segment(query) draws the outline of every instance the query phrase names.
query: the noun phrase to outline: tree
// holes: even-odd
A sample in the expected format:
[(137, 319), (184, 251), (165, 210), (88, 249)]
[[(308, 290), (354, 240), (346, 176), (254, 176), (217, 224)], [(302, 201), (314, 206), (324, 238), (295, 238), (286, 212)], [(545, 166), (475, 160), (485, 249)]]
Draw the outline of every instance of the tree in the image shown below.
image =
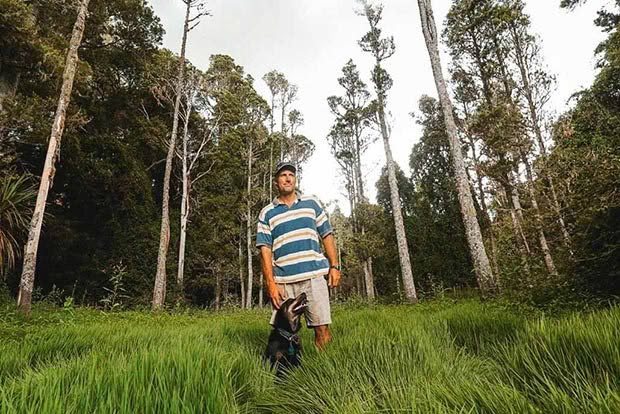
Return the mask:
[[(172, 168), (172, 163), (176, 148), (176, 142), (178, 127), (179, 111), (184, 82), (185, 66), (185, 52), (188, 33), (198, 24), (201, 17), (210, 14), (204, 9), (204, 3), (199, 0), (182, 0), (186, 7), (184, 26), (179, 63), (173, 119), (173, 124), (167, 153), (163, 187), (162, 213), (159, 248), (158, 253), (157, 268), (154, 285), (152, 307), (155, 311), (161, 309), (164, 305), (166, 293), (166, 259), (170, 237), (169, 206), (169, 195), (170, 179)], [(191, 18), (190, 15), (193, 8), (197, 9), (198, 13)]]
[(205, 76), (196, 69), (192, 69), (184, 86), (184, 100), (181, 113), (184, 123), (182, 146), (182, 151), (178, 154), (182, 162), (182, 169), (181, 174), (182, 186), (179, 251), (177, 275), (177, 284), (183, 291), (185, 251), (188, 221), (191, 208), (190, 202), (191, 200), (190, 193), (194, 184), (208, 173), (210, 169), (205, 168), (194, 176), (193, 172), (200, 163), (206, 161), (207, 145), (211, 143), (218, 128), (218, 119), (209, 119), (192, 135), (189, 131), (189, 125), (194, 107), (198, 106), (198, 110), (205, 106), (200, 103), (206, 99), (198, 95), (203, 94), (202, 83)]
[[(235, 212), (239, 220), (239, 243), (238, 247), (241, 283), (242, 287), (242, 306), (251, 307), (254, 273), (252, 241), (252, 233), (255, 227), (255, 216), (264, 199), (263, 190), (256, 185), (264, 172), (268, 170), (269, 160), (265, 156), (267, 145), (271, 144), (270, 137), (262, 123), (267, 119), (269, 112), (269, 104), (254, 90), (252, 77), (244, 74), (243, 68), (235, 64), (233, 59), (227, 56), (216, 55), (211, 57), (211, 63), (208, 72), (208, 80), (214, 93), (214, 115), (220, 119), (220, 134), (218, 140), (218, 146), (227, 150), (218, 152), (218, 162), (221, 166), (220, 175), (229, 178), (232, 182), (228, 189), (232, 199), (227, 204), (229, 209)], [(244, 261), (244, 250), (247, 257), (247, 267), (243, 267)], [(243, 283), (245, 273), (248, 277)], [(244, 240), (246, 249), (242, 249)]]
[(404, 289), (407, 299), (411, 302), (417, 301), (417, 295), (411, 267), (407, 242), (405, 233), (393, 159), (389, 142), (389, 135), (385, 112), (387, 94), (393, 83), (392, 79), (382, 66), (382, 62), (394, 54), (395, 48), (393, 37), (381, 38), (381, 30), (378, 25), (382, 17), (383, 6), (372, 6), (365, 0), (360, 0), (364, 10), (359, 13), (366, 18), (371, 30), (358, 42), (363, 51), (371, 53), (375, 59), (375, 65), (371, 74), (377, 97), (377, 103), (376, 110), (378, 122), (383, 139), (390, 185), (392, 206), (399, 252), (400, 263)]
[(287, 129), (285, 121), (288, 113), (287, 108), (297, 97), (298, 89), (297, 85), (291, 83), (285, 78), (280, 79), (279, 96), (279, 102), (281, 110), (281, 121), (280, 132), (282, 135), (283, 139), (280, 143), (280, 161), (284, 160), (285, 152), (284, 141), (286, 140), (287, 134)]
[[(342, 70), (343, 76), (337, 79), (344, 90), (343, 96), (328, 96), (328, 104), (332, 113), (335, 117), (335, 122), (328, 136), (332, 149), (332, 153), (342, 164), (347, 178), (346, 167), (350, 162), (349, 172), (348, 186), (351, 190), (349, 197), (353, 221), (354, 233), (360, 233), (364, 238), (365, 230), (361, 220), (356, 219), (356, 209), (359, 204), (366, 201), (361, 163), (362, 156), (370, 144), (376, 140), (376, 135), (366, 133), (371, 125), (375, 106), (370, 100), (370, 95), (365, 84), (360, 77), (356, 66), (350, 58)], [(372, 256), (367, 256), (364, 260), (363, 270), (365, 275), (366, 293), (370, 299), (374, 299), (374, 286), (372, 268)]]
[[(550, 97), (551, 89), (555, 82), (555, 78), (547, 73), (542, 63), (542, 55), (539, 38), (528, 33), (530, 22), (529, 17), (524, 14), (524, 4), (519, 0), (506, 2), (505, 8), (499, 8), (500, 18), (504, 18), (509, 32), (507, 49), (512, 51), (511, 56), (518, 69), (520, 80), (518, 90), (520, 97), (526, 101), (529, 129), (533, 130), (538, 147), (539, 153), (544, 164), (547, 157), (547, 150), (541, 124), (545, 115), (544, 108)], [(570, 237), (568, 233), (553, 180), (549, 174), (545, 174), (551, 194), (551, 203), (556, 215), (565, 246), (572, 256)], [(528, 167), (528, 176), (533, 175)]]
[(24, 260), (17, 303), (20, 310), (26, 313), (30, 313), (34, 281), (38, 246), (48, 193), (53, 183), (55, 171), (55, 163), (60, 153), (60, 144), (64, 128), (66, 112), (71, 96), (78, 58), (78, 49), (82, 39), (89, 0), (82, 0), (79, 7), (77, 16), (69, 45), (63, 77), (63, 82), (49, 142), (36, 202), (29, 229), (28, 241), (24, 249)]
[(467, 177), (456, 126), (453, 115), (453, 109), (442, 72), (438, 46), (437, 32), (430, 0), (418, 0), (422, 28), (429, 55), (442, 110), (450, 147), (460, 206), (470, 251), (473, 261), (479, 288), (484, 296), (493, 296), (498, 290), (497, 282), (493, 275), (487, 254), (482, 240), (482, 236), (477, 218)]
[[(270, 117), (269, 131), (272, 136), (274, 134), (275, 120), (275, 110), (277, 106), (277, 102), (276, 98), (280, 93), (286, 82), (285, 76), (280, 72), (273, 70), (264, 75), (262, 79), (267, 85), (270, 91), (271, 97), (271, 101), (269, 119)], [(269, 173), (270, 177), (273, 176), (273, 142), (270, 145), (270, 166)], [(269, 199), (273, 198), (273, 180), (269, 179)]]
[[(418, 268), (425, 273), (419, 282), (421, 289), (428, 292), (436, 291), (440, 287), (463, 287), (476, 283), (464, 225), (461, 212), (449, 142), (441, 106), (436, 99), (423, 95), (419, 101), (419, 110), (416, 114), (416, 122), (424, 129), (419, 141), (413, 146), (409, 159), (411, 174), (411, 180), (415, 186), (410, 209), (417, 231), (411, 231), (408, 227), (408, 238), (416, 248), (412, 252), (412, 261), (414, 268)], [(484, 214), (476, 204), (476, 213), (480, 216)]]

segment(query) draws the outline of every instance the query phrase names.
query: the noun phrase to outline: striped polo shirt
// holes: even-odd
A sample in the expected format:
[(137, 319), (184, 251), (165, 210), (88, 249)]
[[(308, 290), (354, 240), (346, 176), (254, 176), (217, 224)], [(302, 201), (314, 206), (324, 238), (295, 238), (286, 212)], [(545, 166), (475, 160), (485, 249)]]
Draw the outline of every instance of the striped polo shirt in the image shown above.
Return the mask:
[(272, 250), (272, 254), (274, 277), (276, 283), (291, 283), (309, 279), (327, 274), (329, 270), (329, 263), (325, 256), (321, 253), (319, 235), (322, 239), (333, 231), (323, 207), (316, 197), (304, 195), (297, 193), (297, 200), (289, 207), (277, 198), (260, 212), (257, 227), (256, 246), (269, 246)]

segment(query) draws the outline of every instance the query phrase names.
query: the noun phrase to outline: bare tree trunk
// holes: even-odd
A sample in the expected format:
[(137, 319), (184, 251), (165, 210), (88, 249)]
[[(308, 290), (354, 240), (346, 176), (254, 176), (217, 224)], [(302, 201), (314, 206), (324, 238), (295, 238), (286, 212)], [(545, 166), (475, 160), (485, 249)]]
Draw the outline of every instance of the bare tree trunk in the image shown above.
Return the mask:
[(239, 276), (240, 280), (241, 308), (245, 308), (246, 303), (244, 275), (243, 256), (242, 242), (243, 240), (243, 227), (242, 224), (240, 228), (239, 251)]
[[(259, 289), (258, 304), (259, 308), (262, 308), (264, 304), (263, 294), (263, 277), (259, 277)], [(266, 182), (265, 180), (270, 178), (263, 177), (263, 195), (265, 192)]]
[(78, 60), (78, 49), (81, 43), (84, 30), (89, 0), (82, 0), (79, 7), (77, 17), (73, 29), (63, 75), (63, 81), (52, 128), (35, 207), (30, 223), (28, 240), (24, 249), (24, 261), (17, 301), (18, 308), (25, 313), (30, 313), (36, 266), (37, 252), (48, 193), (53, 183), (55, 172), (55, 163), (60, 153), (60, 146), (64, 128), (67, 108), (69, 104)]
[(510, 175), (508, 178), (510, 189), (511, 198), (512, 204), (511, 214), (514, 213), (513, 217), (513, 221), (524, 246), (526, 250), (528, 255), (531, 255), (531, 250), (523, 229), (523, 220), (524, 222), (523, 212), (518, 191), (516, 185), (516, 179), (512, 179)]
[(437, 32), (430, 0), (418, 0), (422, 28), (430, 59), (436, 85), (443, 113), (451, 151), (451, 155), (460, 206), (470, 251), (474, 264), (474, 268), (479, 287), (483, 296), (490, 296), (495, 295), (498, 289), (497, 280), (494, 278), (482, 239), (480, 228), (477, 219), (472, 197), (466, 175), (462, 152), (453, 115), (452, 105), (447, 90), (442, 72), (438, 44)]
[(384, 111), (384, 105), (382, 97), (379, 94), (379, 102), (378, 112), (381, 131), (383, 139), (388, 171), (388, 178), (391, 196), (392, 210), (395, 226), (403, 284), (407, 300), (411, 302), (416, 302), (418, 298), (412, 273), (407, 241), (405, 233), (402, 211), (396, 177), (394, 163), (389, 143), (389, 139)]
[[(229, 297), (229, 276), (227, 275), (223, 277), (219, 274), (215, 276), (219, 278), (222, 285), (222, 294), (224, 303), (228, 303)], [(217, 279), (216, 282), (217, 284)]]
[(188, 156), (189, 156), (187, 148), (188, 140), (188, 128), (191, 111), (191, 102), (187, 102), (188, 109), (185, 115), (183, 139), (182, 166), (182, 193), (181, 206), (180, 229), (180, 238), (178, 258), (178, 263), (177, 284), (181, 293), (183, 292), (184, 282), (184, 264), (187, 228), (187, 225), (189, 213), (189, 174), (187, 162)]
[(215, 309), (217, 312), (220, 308), (221, 302), (221, 294), (222, 290), (221, 275), (220, 267), (216, 265), (214, 269), (215, 271), (216, 284), (215, 291)]
[[(491, 246), (491, 263), (492, 261), (494, 275), (497, 281), (499, 289), (500, 277), (499, 266), (497, 258), (497, 248), (495, 234), (493, 228), (493, 224), (487, 205), (485, 195), (484, 187), (481, 174), (479, 172), (479, 167), (480, 163), (475, 146), (475, 143), (471, 135), (466, 134), (472, 151), (472, 156), (476, 173), (476, 180), (480, 202), (485, 218), (488, 224), (488, 234)], [(465, 172), (469, 175), (467, 168)]]
[(246, 228), (247, 266), (248, 281), (247, 283), (246, 304), (246, 308), (252, 308), (252, 290), (253, 278), (252, 255), (252, 222), (251, 199), (250, 195), (251, 187), (252, 161), (253, 154), (252, 151), (252, 142), (250, 138), (248, 153), (248, 167), (247, 190), (247, 205)]
[(553, 276), (559, 276), (556, 268), (544, 233), (542, 217), (539, 208), (536, 197), (534, 186), (532, 171), (526, 156), (524, 152), (521, 152), (521, 159), (525, 166), (528, 183), (528, 188), (531, 201), (534, 212), (537, 231), (539, 236), (539, 240), (545, 263), (548, 273)]
[(285, 116), (287, 103), (283, 100), (282, 99), (281, 116), (281, 125), (280, 129), (281, 129), (280, 151), (280, 161), (283, 161), (284, 157), (284, 140), (286, 140), (287, 139), (285, 129)]
[[(366, 294), (369, 299), (374, 301), (375, 299), (374, 279), (372, 271), (372, 256), (365, 259), (363, 264), (363, 268), (365, 279), (366, 290)], [(362, 225), (361, 230), (362, 237), (364, 237), (365, 233), (364, 225), (363, 227)]]
[[(514, 24), (510, 24), (510, 31), (513, 42), (515, 54), (523, 85), (523, 92), (528, 103), (528, 107), (530, 118), (535, 134), (541, 156), (545, 161), (547, 155), (540, 125), (539, 115), (537, 111), (525, 56), (521, 39)], [(570, 254), (573, 255), (570, 238), (562, 215), (554, 184), (551, 175), (547, 175), (552, 195), (552, 205), (558, 219), (563, 237), (564, 243)]]
[(169, 209), (169, 195), (170, 179), (176, 143), (178, 127), (179, 110), (184, 79), (185, 63), (185, 52), (188, 32), (189, 30), (189, 20), (191, 5), (189, 0), (186, 3), (186, 10), (180, 57), (179, 58), (179, 69), (176, 90), (176, 94), (173, 118), (173, 126), (166, 160), (166, 164), (163, 185), (162, 210), (162, 217), (160, 235), (160, 241), (158, 255), (157, 269), (155, 279), (152, 306), (152, 310), (158, 310), (162, 308), (165, 302), (166, 290), (166, 263), (170, 234)]
[[(530, 252), (528, 244), (515, 208), (510, 205), (504, 186), (500, 185), (499, 188), (500, 194), (506, 202), (504, 203), (510, 206), (508, 208), (510, 213), (513, 225), (513, 229), (520, 254), (521, 262), (526, 273), (526, 274), (530, 275), (529, 258)], [(513, 197), (512, 201), (513, 205), (515, 201)], [(518, 197), (516, 197), (516, 201), (518, 202)]]

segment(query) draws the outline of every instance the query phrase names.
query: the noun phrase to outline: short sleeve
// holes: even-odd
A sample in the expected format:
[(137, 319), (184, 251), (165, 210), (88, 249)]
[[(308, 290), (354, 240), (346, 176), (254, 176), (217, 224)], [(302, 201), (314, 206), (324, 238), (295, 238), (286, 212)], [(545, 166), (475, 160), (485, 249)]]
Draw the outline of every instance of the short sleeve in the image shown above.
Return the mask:
[(265, 246), (272, 247), (272, 236), (270, 227), (266, 220), (266, 212), (262, 211), (259, 216), (258, 220), (256, 238), (256, 247)]
[(317, 230), (321, 238), (323, 238), (333, 232), (332, 226), (329, 221), (329, 217), (320, 202), (316, 201), (318, 207), (316, 210), (316, 220)]

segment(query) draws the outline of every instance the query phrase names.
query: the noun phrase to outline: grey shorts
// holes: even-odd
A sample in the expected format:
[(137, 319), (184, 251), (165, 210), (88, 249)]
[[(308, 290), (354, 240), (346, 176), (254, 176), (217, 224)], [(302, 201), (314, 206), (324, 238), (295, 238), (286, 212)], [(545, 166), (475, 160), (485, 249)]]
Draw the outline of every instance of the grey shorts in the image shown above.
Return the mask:
[[(296, 297), (303, 292), (307, 294), (308, 306), (304, 314), (307, 327), (312, 327), (331, 324), (331, 314), (329, 296), (329, 292), (327, 282), (323, 276), (297, 282), (283, 284), (277, 283), (276, 285), (281, 295), (283, 300)], [(276, 312), (274, 309), (270, 322), (273, 326), (275, 319)]]

